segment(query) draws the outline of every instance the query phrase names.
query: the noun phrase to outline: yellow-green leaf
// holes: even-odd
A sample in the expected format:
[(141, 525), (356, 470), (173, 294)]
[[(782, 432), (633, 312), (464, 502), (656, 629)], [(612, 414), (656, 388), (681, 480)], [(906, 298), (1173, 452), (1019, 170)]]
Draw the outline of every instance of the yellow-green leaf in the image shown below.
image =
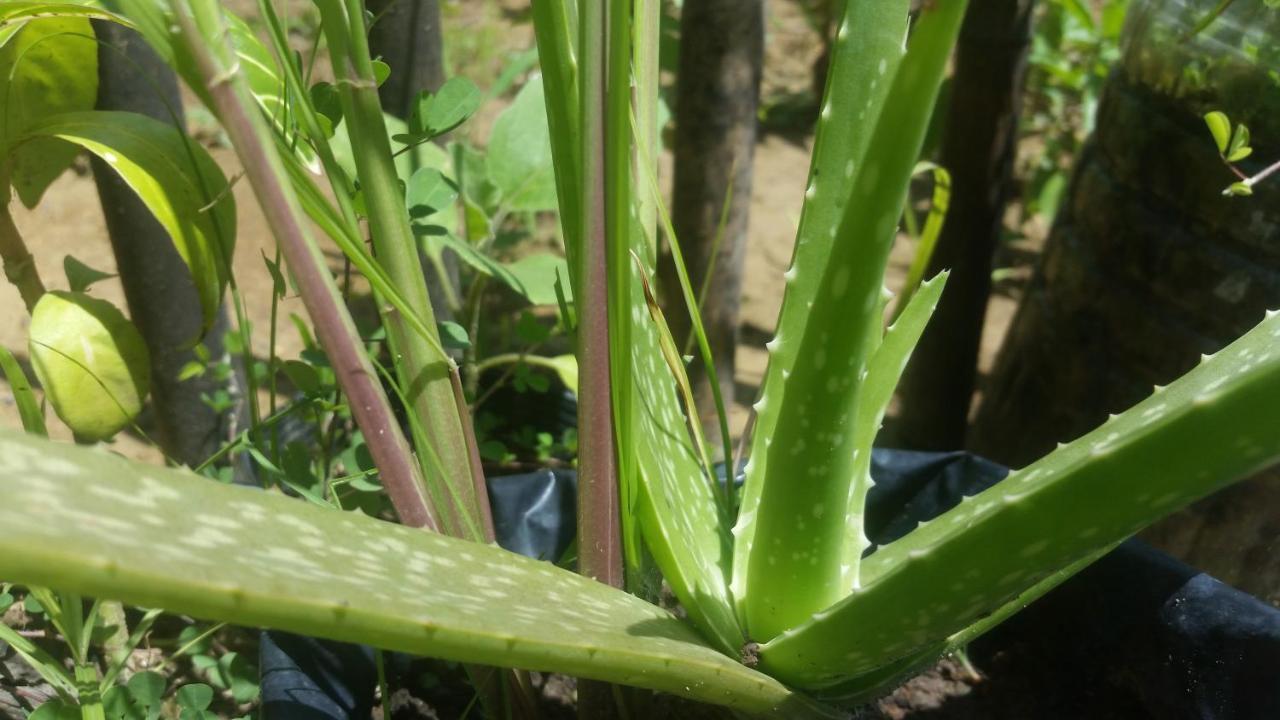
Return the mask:
[(29, 342), (32, 365), (55, 412), (80, 437), (91, 440), (107, 439), (126, 426), (140, 413), (149, 384), (149, 358), (143, 339), (131, 322), (112, 304), (85, 294), (56, 291), (43, 296), (32, 312)]
[(1227, 115), (1220, 111), (1211, 111), (1204, 116), (1205, 121), (1215, 141), (1219, 153), (1225, 153), (1229, 145), (1231, 137), (1231, 124)]
[[(31, 128), (39, 126), (53, 114), (93, 109), (97, 92), (97, 45), (88, 19), (81, 17), (45, 17), (28, 21), (0, 50), (0, 146)], [(6, 153), (12, 183), (20, 200), (28, 207), (33, 207), (53, 180), (69, 167), (78, 151), (75, 146), (50, 137), (42, 137)]]
[(128, 184), (167, 231), (188, 267), (202, 305), (204, 331), (213, 324), (227, 280), (227, 269), (234, 249), (235, 205), (225, 176), (205, 150), (172, 126), (141, 115), (122, 112), (90, 111), (54, 115), (13, 140), (12, 148), (32, 147), (46, 139), (75, 144), (97, 155)]

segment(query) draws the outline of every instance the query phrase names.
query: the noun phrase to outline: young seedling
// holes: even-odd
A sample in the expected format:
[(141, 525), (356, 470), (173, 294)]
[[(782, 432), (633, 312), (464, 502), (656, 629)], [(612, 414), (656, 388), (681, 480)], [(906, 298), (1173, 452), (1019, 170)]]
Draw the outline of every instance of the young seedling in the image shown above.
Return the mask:
[(1242, 123), (1233, 126), (1227, 115), (1220, 111), (1211, 111), (1204, 116), (1205, 121), (1215, 142), (1220, 156), (1225, 165), (1240, 179), (1223, 190), (1223, 196), (1249, 196), (1253, 194), (1253, 186), (1280, 171), (1280, 162), (1276, 162), (1251, 176), (1240, 169), (1236, 164), (1252, 155), (1253, 149), (1250, 145), (1250, 133), (1247, 126)]

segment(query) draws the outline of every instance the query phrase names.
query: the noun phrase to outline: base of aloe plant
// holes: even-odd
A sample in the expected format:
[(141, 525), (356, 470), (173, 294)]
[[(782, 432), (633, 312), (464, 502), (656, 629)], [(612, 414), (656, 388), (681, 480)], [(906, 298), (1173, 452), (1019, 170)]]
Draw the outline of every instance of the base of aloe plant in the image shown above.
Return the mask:
[[(994, 674), (950, 713), (945, 706), (926, 715), (935, 720), (977, 717), (1098, 718), (1195, 718), (1209, 720), (1280, 718), (1280, 611), (1187, 566), (1133, 539), (970, 646), (972, 659)], [(269, 632), (263, 634), (261, 665), (264, 715), (268, 720), (367, 720), (374, 705), (376, 681), (372, 653), (365, 648)], [(1005, 477), (1008, 470), (971, 454), (875, 450), (872, 471), (877, 484), (868, 497), (868, 532), (876, 543), (888, 543)], [(572, 543), (576, 478), (571, 471), (546, 471), (489, 479), (498, 541), (506, 548), (532, 557), (561, 558)], [(1019, 674), (1015, 682), (1000, 676), (1004, 670)]]

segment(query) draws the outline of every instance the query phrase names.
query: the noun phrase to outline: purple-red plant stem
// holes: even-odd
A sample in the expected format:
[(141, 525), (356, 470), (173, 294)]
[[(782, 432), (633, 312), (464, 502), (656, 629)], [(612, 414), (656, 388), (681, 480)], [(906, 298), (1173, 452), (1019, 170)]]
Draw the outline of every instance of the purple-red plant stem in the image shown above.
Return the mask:
[(623, 587), (619, 523), (617, 465), (611, 394), (609, 336), (606, 202), (605, 131), (607, 44), (606, 4), (590, 0), (582, 4), (581, 25), (583, 54), (580, 66), (583, 147), (582, 156), (583, 217), (580, 225), (583, 235), (582, 297), (579, 302), (578, 348), (580, 371), (579, 433), (580, 437), (578, 504), (579, 573), (614, 587)]
[(339, 387), (347, 397), (357, 425), (361, 428), (383, 483), (402, 523), (439, 532), (439, 522), (427, 496), (420, 470), (374, 370), (364, 352), (360, 337), (319, 251), (307, 232), (301, 211), (287, 187), (286, 175), (270, 139), (270, 132), (253, 102), (235, 65), (228, 71), (219, 64), (191, 19), (179, 7), (174, 14), (207, 88), (215, 110), (237, 153), (258, 202), (294, 276), (304, 305), (315, 326), (316, 334), (334, 370)]

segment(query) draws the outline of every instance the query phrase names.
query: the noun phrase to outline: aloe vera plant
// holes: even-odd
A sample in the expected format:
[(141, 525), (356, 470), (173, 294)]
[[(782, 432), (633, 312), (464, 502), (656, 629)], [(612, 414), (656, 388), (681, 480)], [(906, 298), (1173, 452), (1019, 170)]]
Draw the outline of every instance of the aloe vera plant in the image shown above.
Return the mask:
[[(414, 440), (424, 457), (422, 468), (392, 465), (405, 454), (403, 438), (377, 459), (421, 489), (421, 475), (444, 474), (451, 482), (416, 497), (425, 518), (447, 492), (458, 493), (455, 538), (213, 483), (80, 448), (50, 453), (46, 440), (0, 433), (0, 577), (243, 624), (260, 625), (474, 663), (571, 673), (585, 678), (661, 690), (761, 715), (828, 718), (997, 624), (1146, 524), (1280, 457), (1280, 316), (1274, 314), (1200, 367), (1137, 406), (870, 555), (863, 521), (871, 448), (894, 386), (942, 291), (945, 276), (925, 281), (885, 328), (884, 267), (949, 54), (965, 10), (965, 0), (938, 0), (921, 10), (908, 35), (908, 0), (851, 0), (843, 6), (786, 296), (761, 394), (742, 497), (715, 479), (674, 344), (651, 297), (659, 226), (670, 227), (656, 192), (652, 67), (656, 5), (533, 0), (572, 297), (577, 298), (580, 393), (592, 424), (583, 434), (583, 568), (631, 593), (477, 542), (483, 509), (459, 490), (474, 487), (474, 464), (458, 448)], [(243, 159), (272, 155), (249, 177), (279, 215), (275, 227), (296, 274), (307, 264), (299, 213), (305, 209), (385, 291), (388, 321), (403, 321), (401, 350), (424, 353), (420, 370), (439, 385), (420, 402), (465, 448), (468, 420), (446, 385), (451, 365), (434, 355), (429, 313), (415, 314), (418, 278), (391, 256), (369, 257), (348, 225), (350, 178), (331, 160), (307, 93), (289, 95), (306, 143), (268, 147), (260, 139), (289, 133), (266, 81), (252, 98), (254, 75), (291, 76), (243, 35), (228, 34), (214, 5), (173, 0), (169, 9), (136, 0), (105, 17), (136, 24), (219, 114)], [(350, 68), (339, 67), (343, 119), (377, 125), (372, 66), (360, 41), (359, 1), (321, 3)], [(409, 217), (396, 195), (385, 128), (362, 128), (361, 189), (380, 196), (375, 239), (402, 234)], [(689, 615), (687, 623), (647, 601), (646, 559), (650, 557)], [(326, 170), (338, 196), (336, 209), (314, 186), (306, 162), (314, 156)], [(31, 13), (90, 13), (83, 5), (15, 2)], [(330, 355), (343, 353), (342, 332), (320, 337)], [(272, 124), (243, 112), (256, 101)], [(386, 422), (385, 414), (365, 411), (360, 423)], [(312, 314), (339, 312), (321, 302)]]

